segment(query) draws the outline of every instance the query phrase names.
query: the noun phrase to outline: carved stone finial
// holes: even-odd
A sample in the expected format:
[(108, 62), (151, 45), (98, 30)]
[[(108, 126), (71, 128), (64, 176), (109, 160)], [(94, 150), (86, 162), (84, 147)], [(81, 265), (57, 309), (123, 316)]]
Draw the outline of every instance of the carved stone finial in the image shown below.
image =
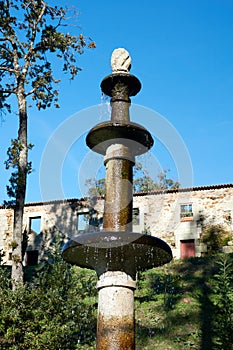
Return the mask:
[(120, 72), (129, 72), (129, 71), (131, 67), (131, 58), (128, 52), (128, 51), (123, 48), (118, 48), (113, 51), (111, 58), (111, 63), (112, 71), (113, 73)]

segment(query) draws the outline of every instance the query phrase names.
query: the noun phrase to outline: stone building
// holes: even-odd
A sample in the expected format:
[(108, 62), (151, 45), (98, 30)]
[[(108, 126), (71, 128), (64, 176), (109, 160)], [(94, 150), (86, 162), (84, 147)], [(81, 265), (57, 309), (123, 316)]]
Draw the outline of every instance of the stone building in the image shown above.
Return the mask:
[[(204, 255), (207, 250), (207, 245), (203, 242), (202, 238), (205, 227), (212, 225), (219, 225), (225, 230), (226, 236), (224, 251), (229, 252), (233, 251), (233, 184), (219, 185), (160, 191), (148, 193), (135, 193), (133, 200), (133, 223), (134, 231), (150, 234), (165, 240), (171, 246), (174, 258), (181, 258)], [(47, 250), (56, 237), (64, 243), (73, 235), (90, 231), (102, 230), (104, 199), (100, 197), (93, 200), (87, 199), (71, 199), (46, 202), (29, 203), (25, 205), (23, 232), (27, 234), (28, 242), (24, 260), (24, 264), (33, 265), (47, 257)], [(14, 245), (12, 238), (13, 220), (13, 209), (0, 207), (0, 249), (4, 254), (2, 258), (2, 263), (10, 265), (12, 252)]]

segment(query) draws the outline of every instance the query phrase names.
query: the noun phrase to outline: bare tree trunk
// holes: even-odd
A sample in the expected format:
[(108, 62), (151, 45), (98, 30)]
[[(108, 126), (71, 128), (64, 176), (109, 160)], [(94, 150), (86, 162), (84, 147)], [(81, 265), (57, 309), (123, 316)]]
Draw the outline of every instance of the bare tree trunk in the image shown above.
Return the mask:
[(27, 170), (28, 158), (27, 135), (27, 112), (26, 99), (24, 95), (24, 89), (21, 87), (18, 94), (17, 93), (19, 112), (19, 124), (18, 135), (19, 149), (18, 170), (18, 174), (16, 194), (16, 202), (14, 212), (13, 240), (16, 244), (15, 243), (16, 247), (13, 252), (12, 257), (12, 272), (11, 276), (12, 282), (12, 289), (15, 290), (19, 286), (23, 284), (24, 277), (23, 268), (22, 244), (23, 236), (23, 216), (25, 200), (26, 192)]

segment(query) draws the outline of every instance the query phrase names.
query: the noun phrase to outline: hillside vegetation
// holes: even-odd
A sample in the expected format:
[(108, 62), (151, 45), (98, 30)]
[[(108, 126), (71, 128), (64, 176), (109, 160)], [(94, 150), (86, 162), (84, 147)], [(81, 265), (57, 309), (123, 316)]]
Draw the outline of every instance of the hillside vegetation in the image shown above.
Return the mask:
[(180, 261), (176, 261), (170, 264), (160, 268), (151, 270), (141, 275), (138, 284), (139, 287), (136, 293), (136, 325), (137, 349), (180, 349), (211, 350), (215, 349), (228, 350), (233, 349), (233, 257), (225, 255), (216, 256), (201, 258), (192, 258)]
[[(136, 350), (144, 349), (153, 350), (157, 348), (164, 350), (172, 349), (221, 350), (233, 350), (233, 255), (218, 255), (202, 258), (192, 258), (180, 261), (174, 261), (168, 265), (139, 274), (135, 296), (136, 340)], [(45, 349), (56, 350), (95, 349), (95, 337), (97, 306), (97, 292), (95, 287), (97, 280), (95, 272), (67, 265), (61, 258), (59, 249), (56, 245), (51, 253), (48, 261), (33, 268), (27, 268), (25, 286), (13, 292), (10, 285), (9, 271), (2, 267), (0, 273), (0, 349), (20, 350), (25, 349), (36, 350)]]

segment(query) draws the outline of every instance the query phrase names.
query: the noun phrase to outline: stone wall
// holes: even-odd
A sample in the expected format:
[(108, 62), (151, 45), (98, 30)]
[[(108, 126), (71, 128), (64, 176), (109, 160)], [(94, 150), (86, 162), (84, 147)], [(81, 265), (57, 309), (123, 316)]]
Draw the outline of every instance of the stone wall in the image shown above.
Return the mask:
[[(200, 242), (204, 225), (221, 224), (232, 236), (233, 226), (233, 185), (229, 184), (188, 189), (160, 191), (149, 194), (145, 193), (135, 194), (133, 206), (136, 210), (136, 218), (133, 231), (150, 234), (165, 240), (171, 246), (174, 257), (179, 258), (186, 254), (200, 256), (206, 251), (206, 245)], [(38, 260), (46, 258), (48, 249), (57, 236), (64, 243), (70, 236), (87, 231), (102, 230), (102, 221), (104, 206), (104, 198), (97, 198), (94, 203), (84, 198), (80, 200), (75, 199), (42, 203), (32, 203), (25, 206), (24, 222), (23, 229), (28, 235), (28, 246), (24, 264), (30, 263), (30, 253), (39, 252)], [(0, 249), (4, 252), (3, 263), (11, 264), (11, 248), (13, 224), (13, 210), (1, 207), (0, 212)], [(233, 237), (225, 249), (231, 252)], [(40, 227), (35, 228), (33, 223), (37, 223)]]
[(1, 256), (3, 253), (2, 259), (3, 263), (9, 260), (9, 254), (11, 253), (11, 249), (10, 244), (12, 241), (13, 220), (13, 211), (10, 209), (2, 208), (0, 211), (0, 252)]
[[(201, 243), (200, 240), (204, 226), (220, 224), (232, 235), (233, 227), (233, 186), (229, 185), (223, 186), (214, 186), (195, 188), (191, 190), (167, 191), (166, 193), (160, 192), (153, 194), (136, 195), (134, 198), (134, 207), (139, 207), (141, 215), (140, 228), (141, 233), (143, 227), (151, 234), (163, 239), (170, 245), (173, 251), (173, 255), (179, 259), (181, 256), (181, 248), (180, 246), (182, 241), (194, 240), (195, 246), (195, 255), (199, 256), (206, 251), (206, 246)], [(182, 217), (181, 206), (191, 205), (192, 209), (192, 216)]]
[[(52, 242), (54, 242), (57, 236), (64, 244), (72, 234), (78, 234), (78, 217), (79, 213), (83, 214), (89, 212), (89, 204), (84, 200), (71, 199), (73, 200), (58, 201), (54, 201), (42, 203), (30, 203), (25, 205), (23, 225), (23, 232), (26, 232), (28, 236), (28, 244), (27, 251), (39, 251), (39, 260), (44, 258)], [(13, 241), (12, 235), (13, 227), (13, 209), (6, 209), (2, 207), (0, 210), (0, 249), (4, 254), (2, 261), (7, 264), (11, 264), (12, 241)], [(28, 254), (26, 254), (25, 259), (27, 259)], [(36, 223), (36, 228), (34, 227), (34, 223)]]

